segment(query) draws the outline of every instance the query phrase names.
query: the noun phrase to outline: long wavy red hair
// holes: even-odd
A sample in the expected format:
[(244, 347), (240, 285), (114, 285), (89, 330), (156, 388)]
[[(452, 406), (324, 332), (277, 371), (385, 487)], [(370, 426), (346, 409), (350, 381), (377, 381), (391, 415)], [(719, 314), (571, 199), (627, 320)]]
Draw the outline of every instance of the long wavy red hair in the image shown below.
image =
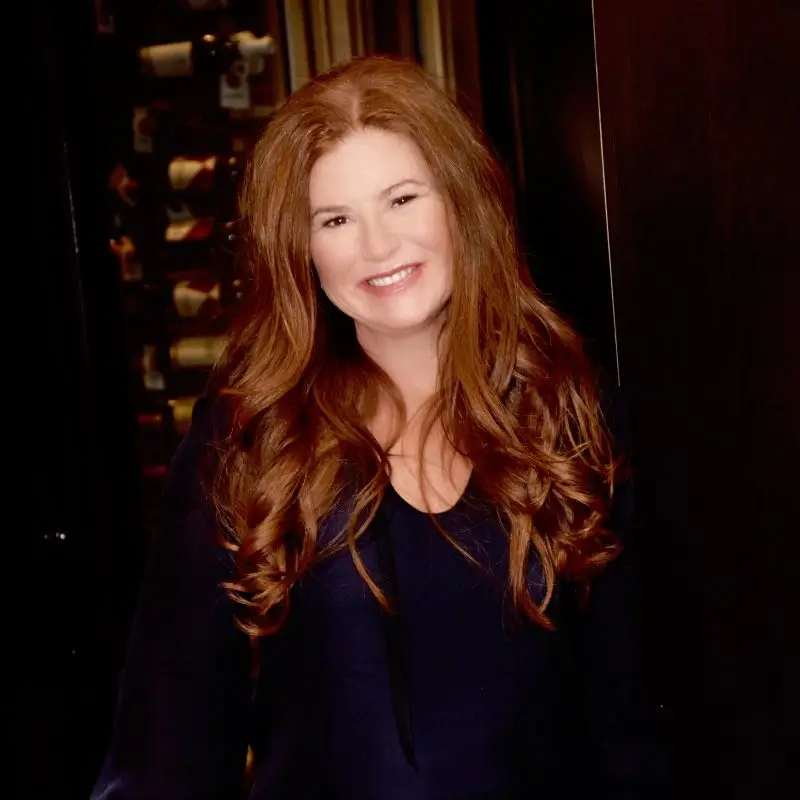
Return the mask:
[[(318, 542), (320, 524), (349, 486), (352, 516), (338, 543), (349, 550), (361, 575), (382, 604), (386, 600), (361, 561), (356, 544), (380, 502), (391, 474), (387, 455), (367, 428), (379, 396), (390, 397), (402, 413), (402, 404), (387, 375), (360, 351), (352, 322), (330, 304), (320, 290), (310, 255), (309, 173), (316, 160), (353, 131), (372, 126), (411, 138), (426, 159), (446, 205), (453, 252), (453, 287), (442, 330), (438, 390), (429, 407), (427, 431), (437, 422), (452, 448), (472, 462), (474, 483), (503, 523), (508, 538), (510, 594), (517, 608), (540, 626), (553, 627), (547, 611), (559, 576), (585, 583), (618, 553), (618, 541), (606, 527), (616, 467), (611, 440), (601, 413), (597, 376), (575, 331), (540, 297), (518, 252), (507, 181), (479, 135), (462, 112), (415, 63), (387, 57), (369, 57), (335, 67), (299, 88), (275, 115), (254, 150), (241, 193), (241, 209), (251, 290), (242, 305), (211, 386), (232, 404), (230, 435), (221, 445), (213, 499), (238, 563), (238, 579), (226, 588), (244, 608), (239, 623), (254, 637), (278, 630), (288, 615), (291, 587), (324, 553)], [(542, 597), (533, 598), (528, 579), (533, 557), (539, 560), (547, 587)]]

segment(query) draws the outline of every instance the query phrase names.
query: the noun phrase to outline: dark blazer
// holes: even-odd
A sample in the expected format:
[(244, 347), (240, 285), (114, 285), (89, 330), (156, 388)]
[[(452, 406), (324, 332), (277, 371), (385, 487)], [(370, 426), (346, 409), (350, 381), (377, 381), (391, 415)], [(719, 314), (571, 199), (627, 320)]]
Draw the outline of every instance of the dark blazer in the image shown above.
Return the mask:
[[(192, 427), (173, 460), (166, 489), (164, 528), (152, 551), (121, 681), (115, 733), (91, 800), (219, 800), (247, 796), (254, 799), (396, 800), (506, 798), (666, 798), (671, 765), (653, 702), (645, 696), (640, 679), (638, 623), (638, 574), (632, 530), (632, 496), (629, 488), (617, 493), (614, 523), (628, 547), (593, 585), (588, 608), (581, 612), (569, 586), (560, 584), (551, 608), (558, 631), (546, 632), (518, 618), (510, 609), (505, 584), (507, 557), (503, 532), (472, 481), (456, 507), (436, 520), (471, 549), (483, 566), (479, 570), (447, 543), (430, 519), (388, 489), (377, 522), (361, 542), (361, 558), (392, 596), (399, 614), (384, 615), (345, 552), (322, 562), (292, 590), (289, 621), (278, 634), (261, 641), (259, 679), (251, 680), (252, 654), (245, 636), (233, 626), (234, 607), (219, 585), (234, 575), (233, 559), (217, 542), (217, 527), (198, 478), (199, 465), (214, 435), (215, 415), (206, 400), (197, 404)], [(323, 542), (340, 530), (348, 514), (340, 506), (323, 522)], [(252, 783), (244, 790), (242, 776), (248, 744), (253, 750)], [(529, 572), (535, 592), (542, 586), (536, 563)]]

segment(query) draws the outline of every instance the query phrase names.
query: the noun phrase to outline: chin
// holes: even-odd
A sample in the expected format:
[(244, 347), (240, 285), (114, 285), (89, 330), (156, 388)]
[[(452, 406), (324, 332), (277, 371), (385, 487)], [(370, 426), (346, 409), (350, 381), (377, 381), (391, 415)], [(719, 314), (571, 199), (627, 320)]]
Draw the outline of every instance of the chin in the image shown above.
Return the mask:
[(440, 326), (448, 304), (448, 296), (437, 303), (426, 303), (422, 306), (409, 304), (405, 307), (386, 309), (387, 313), (380, 316), (375, 315), (371, 308), (369, 315), (358, 316), (354, 317), (356, 326), (368, 331), (374, 335), (397, 336), (422, 332), (429, 328), (434, 330)]
[(386, 318), (376, 320), (368, 326), (375, 332), (395, 335), (412, 334), (422, 332), (429, 328), (434, 329), (440, 325), (441, 314), (438, 310), (426, 315), (415, 315), (412, 317), (388, 319)]

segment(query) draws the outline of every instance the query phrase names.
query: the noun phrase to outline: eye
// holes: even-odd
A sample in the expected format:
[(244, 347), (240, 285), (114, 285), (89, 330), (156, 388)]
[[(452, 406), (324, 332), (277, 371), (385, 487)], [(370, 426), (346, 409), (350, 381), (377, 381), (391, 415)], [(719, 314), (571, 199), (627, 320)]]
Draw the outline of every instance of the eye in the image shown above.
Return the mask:
[(419, 195), (411, 194), (407, 194), (396, 198), (391, 202), (393, 207), (406, 205), (417, 197)]
[(340, 215), (331, 218), (327, 220), (323, 223), (323, 228), (337, 228), (344, 224), (348, 220), (345, 216)]

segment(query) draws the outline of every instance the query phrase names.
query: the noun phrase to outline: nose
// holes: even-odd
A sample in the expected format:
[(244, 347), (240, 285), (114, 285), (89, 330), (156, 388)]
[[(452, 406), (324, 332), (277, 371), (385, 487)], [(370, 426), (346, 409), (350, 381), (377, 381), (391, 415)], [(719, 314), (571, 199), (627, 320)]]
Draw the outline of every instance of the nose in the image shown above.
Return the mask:
[(366, 260), (377, 262), (385, 262), (391, 257), (398, 247), (401, 239), (381, 215), (375, 215), (363, 219), (361, 225), (361, 249), (362, 257)]

